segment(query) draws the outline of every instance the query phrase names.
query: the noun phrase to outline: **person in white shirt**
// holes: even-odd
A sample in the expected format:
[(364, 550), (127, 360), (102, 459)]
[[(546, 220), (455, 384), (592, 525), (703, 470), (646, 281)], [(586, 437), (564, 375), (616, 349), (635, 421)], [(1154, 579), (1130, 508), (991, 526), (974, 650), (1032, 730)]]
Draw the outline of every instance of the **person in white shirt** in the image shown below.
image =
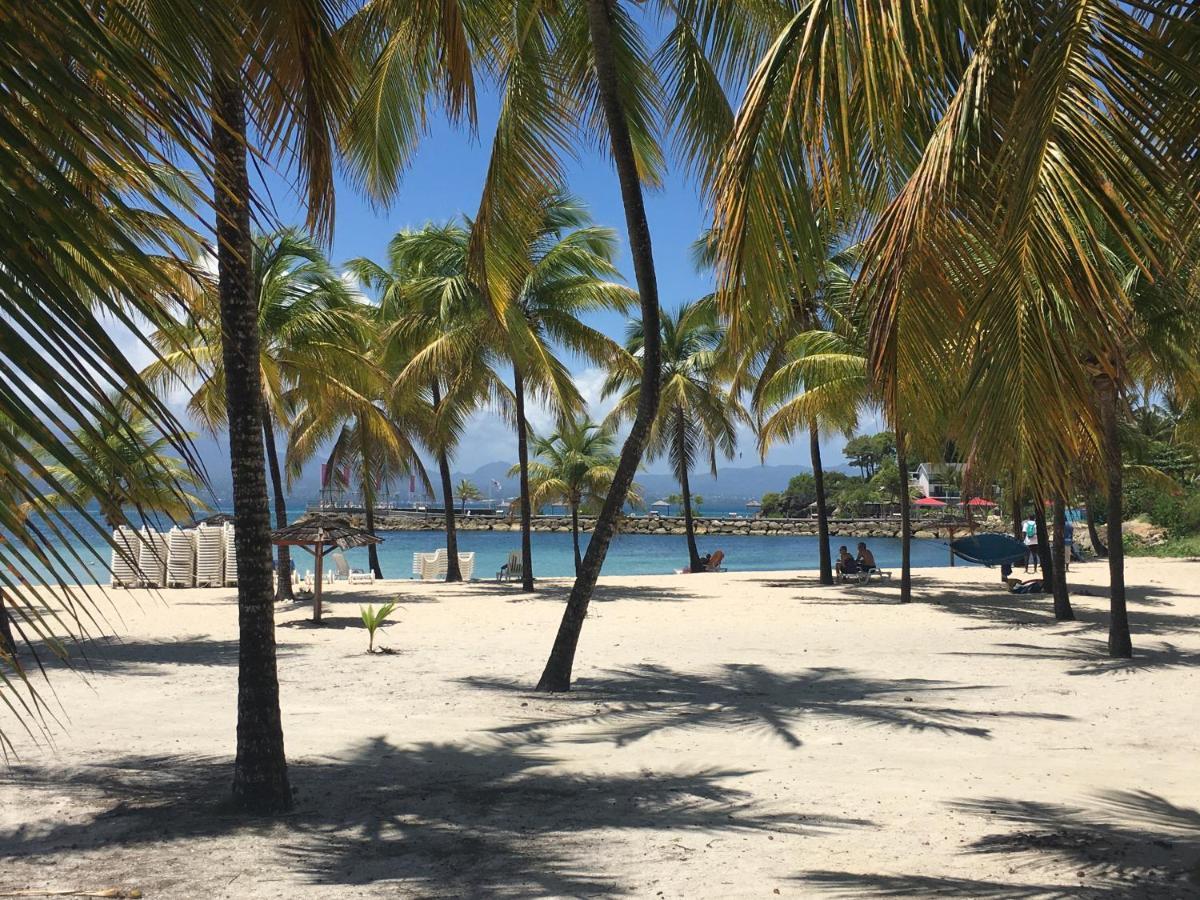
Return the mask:
[(1040, 566), (1038, 551), (1038, 541), (1036, 523), (1032, 518), (1027, 518), (1022, 524), (1022, 533), (1026, 549), (1025, 572), (1037, 571)]

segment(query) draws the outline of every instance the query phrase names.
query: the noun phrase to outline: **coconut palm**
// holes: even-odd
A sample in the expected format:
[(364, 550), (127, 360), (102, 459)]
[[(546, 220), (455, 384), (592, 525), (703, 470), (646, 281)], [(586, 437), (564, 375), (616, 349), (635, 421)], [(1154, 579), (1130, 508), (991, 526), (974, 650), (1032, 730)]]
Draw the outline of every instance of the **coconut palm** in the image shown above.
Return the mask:
[[(276, 528), (287, 525), (286, 497), (276, 441), (276, 428), (290, 429), (293, 413), (287, 398), (302, 376), (307, 380), (335, 379), (363, 364), (354, 335), (359, 326), (359, 309), (341, 279), (311, 238), (294, 228), (257, 236), (253, 244), (250, 269), (257, 310), (259, 365), (263, 407), (262, 426), (267, 468), (274, 496)], [(181, 320), (162, 327), (153, 337), (163, 355), (142, 373), (153, 384), (179, 383), (192, 392), (187, 411), (215, 434), (227, 424), (219, 300), (212, 289), (197, 292)], [(278, 578), (276, 600), (291, 599), (291, 578)], [(291, 569), (288, 547), (279, 546), (277, 572), (286, 573)]]
[(376, 294), (379, 302), (380, 366), (393, 377), (392, 402), (422, 402), (427, 410), (421, 440), (436, 457), (444, 509), (448, 559), (446, 581), (460, 581), (450, 461), (471, 415), (486, 404), (507, 414), (513, 398), (494, 368), (502, 356), (495, 343), (496, 328), (493, 315), (484, 306), (467, 266), (468, 229), (455, 223), (399, 232), (389, 243), (387, 267), (365, 258), (352, 259), (347, 266), (363, 285)]
[(522, 545), (522, 590), (533, 591), (530, 490), (528, 480), (528, 424), (525, 407), (527, 392), (560, 417), (578, 412), (582, 402), (567, 367), (556, 356), (560, 347), (592, 363), (603, 365), (620, 355), (621, 347), (605, 334), (581, 322), (580, 315), (608, 308), (624, 312), (637, 300), (632, 291), (616, 282), (617, 272), (612, 262), (615, 252), (615, 234), (609, 229), (595, 226), (578, 200), (558, 193), (546, 194), (540, 228), (531, 234), (527, 250), (528, 270), (514, 301), (504, 305), (497, 342), (505, 346), (512, 365), (515, 423), (517, 437)]
[(48, 461), (46, 472), (59, 486), (58, 491), (46, 494), (46, 502), (52, 505), (69, 504), (74, 507), (95, 504), (108, 528), (113, 529), (127, 521), (126, 509), (134, 511), (137, 521), (158, 515), (174, 521), (190, 521), (197, 510), (207, 508), (207, 504), (189, 491), (201, 484), (198, 474), (174, 453), (170, 439), (158, 433), (144, 414), (118, 398), (114, 402), (114, 412), (73, 432), (68, 441), (76, 454), (92, 465), (92, 478), (79, 478), (70, 467)]
[(460, 480), (456, 488), (456, 493), (461, 503), (461, 511), (465, 514), (468, 503), (483, 499), (483, 494), (477, 486), (468, 479), (465, 478)]
[[(559, 502), (568, 508), (571, 518), (575, 566), (577, 575), (582, 565), (579, 535), (579, 515), (582, 510), (600, 505), (609, 492), (618, 461), (615, 436), (610, 425), (600, 425), (583, 416), (562, 421), (554, 432), (543, 437), (533, 437), (535, 459), (528, 464), (532, 503), (537, 506)], [(641, 503), (640, 491), (635, 484), (629, 495), (631, 503)], [(518, 467), (514, 467), (510, 474), (515, 474)]]
[[(744, 417), (736, 400), (722, 382), (719, 366), (723, 329), (717, 324), (713, 303), (702, 301), (661, 316), (661, 392), (657, 415), (651, 425), (646, 450), (648, 460), (666, 456), (680, 486), (690, 570), (696, 572), (703, 569), (696, 543), (689, 473), (702, 456), (707, 459), (711, 473), (716, 475), (718, 453), (731, 459), (736, 447), (736, 422)], [(632, 322), (628, 329), (625, 364), (611, 374), (605, 386), (605, 395), (620, 394), (609, 420), (613, 425), (633, 416), (640, 399), (639, 367), (635, 361), (644, 350), (645, 338), (640, 322)]]
[[(1121, 271), (1103, 252), (1106, 239), (1135, 252), (1143, 269), (1165, 272), (1192, 220), (1178, 208), (1197, 176), (1197, 160), (1174, 133), (1195, 103), (1188, 50), (1196, 24), (1167, 4), (1038, 3), (1019, 9), (1006, 4), (929, 4), (907, 7), (898, 20), (889, 5), (842, 0), (804, 6), (782, 30), (750, 81), (716, 192), (727, 312), (739, 315), (739, 295), (776, 303), (791, 284), (813, 281), (812, 253), (781, 258), (774, 250), (785, 233), (818, 242), (811, 208), (850, 209), (867, 232), (858, 289), (870, 316), (869, 369), (890, 418), (903, 421), (906, 405), (936, 397), (949, 365), (971, 389), (957, 412), (956, 437), (984, 469), (1002, 470), (1000, 456), (1018, 455), (1033, 484), (1062, 491), (1075, 458), (1103, 446), (1110, 483), (1119, 483), (1115, 409), (1128, 374), (1122, 363), (1127, 337), (1136, 329)], [(1128, 656), (1120, 556), (1109, 557), (1114, 605), (1110, 653)], [(1046, 444), (1046, 429), (1063, 438)]]
[[(191, 111), (202, 97), (198, 85), (168, 84), (129, 28), (115, 25), (104, 10), (67, 0), (11, 5), (0, 19), (0, 45), (6, 62), (0, 75), (0, 102), (9, 135), (0, 143), (0, 186), (5, 194), (0, 231), (3, 287), (0, 291), (0, 353), (9, 387), (0, 398), (2, 473), (14, 504), (5, 504), (0, 521), (7, 534), (0, 571), (13, 615), (26, 622), (41, 622), (41, 598), (20, 589), (25, 574), (40, 563), (49, 582), (57, 582), (82, 614), (41, 630), (41, 635), (82, 633), (93, 598), (76, 588), (76, 560), (51, 554), (40, 560), (33, 548), (51, 542), (65, 545), (84, 531), (106, 532), (89, 507), (51, 508), (38, 500), (46, 490), (44, 460), (51, 458), (80, 482), (102, 490), (91, 461), (77, 456), (66, 434), (73, 429), (91, 430), (95, 422), (113, 412), (111, 393), (120, 390), (184, 461), (196, 462), (184, 433), (162, 399), (140, 379), (116, 339), (114, 324), (134, 327), (140, 316), (157, 322), (179, 288), (177, 263), (197, 241), (172, 200), (195, 203), (194, 183), (160, 150), (164, 144), (196, 147), (203, 139)], [(0, 661), (0, 685), (9, 711), (34, 735), (43, 721), (43, 704), (12, 658)], [(174, 72), (185, 67), (191, 58), (177, 43), (161, 50)], [(29, 503), (42, 515), (29, 520), (18, 509)], [(0, 724), (0, 751), (8, 745), (4, 725)], [(198, 23), (197, 34), (218, 26), (213, 24)], [(183, 8), (180, 21), (199, 18)]]
[[(475, 47), (504, 90), (471, 251), (473, 277), (487, 301), (498, 309), (513, 301), (526, 277), (528, 236), (540, 227), (545, 186), (564, 183), (564, 164), (579, 142), (609, 151), (618, 175), (646, 341), (643, 364), (641, 401), (623, 448), (609, 497), (604, 504), (539, 685), (541, 690), (569, 690), (575, 649), (594, 587), (658, 407), (658, 291), (642, 186), (659, 182), (666, 161), (659, 134), (671, 129), (684, 162), (701, 176), (713, 170), (724, 150), (732, 117), (722, 80), (745, 78), (747, 67), (786, 18), (786, 4), (704, 0), (636, 4), (626, 0), (575, 0), (554, 4), (453, 5), (461, 39), (445, 49), (454, 59), (466, 58)], [(396, 61), (396, 44), (381, 40), (372, 65), (370, 100), (354, 143), (377, 146), (366, 169), (382, 192), (392, 193), (424, 118), (416, 105), (385, 102), (413, 94), (411, 79)], [(653, 51), (647, 44), (648, 22), (664, 39)], [(384, 26), (387, 36), (403, 45), (404, 29)]]
[[(394, 478), (417, 474), (428, 490), (429, 480), (416, 446), (428, 418), (428, 408), (420, 399), (393, 391), (386, 373), (378, 363), (380, 350), (372, 338), (378, 325), (378, 311), (359, 304), (355, 315), (358, 324), (334, 354), (352, 352), (356, 361), (335, 373), (318, 368), (301, 373), (287, 399), (295, 411), (289, 433), (287, 459), (289, 484), (318, 452), (327, 451), (325, 464), (329, 472), (356, 472), (362, 495), (366, 531), (375, 535), (374, 509), (380, 488)], [(376, 578), (384, 577), (376, 545), (368, 546), (368, 562)]]

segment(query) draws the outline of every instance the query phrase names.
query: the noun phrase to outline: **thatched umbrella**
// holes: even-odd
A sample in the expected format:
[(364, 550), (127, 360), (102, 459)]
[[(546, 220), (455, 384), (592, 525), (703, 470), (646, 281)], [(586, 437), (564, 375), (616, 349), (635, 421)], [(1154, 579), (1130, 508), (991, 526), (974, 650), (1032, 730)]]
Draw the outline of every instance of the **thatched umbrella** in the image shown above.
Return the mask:
[[(313, 554), (315, 558), (314, 610), (313, 621), (319, 623), (321, 619), (322, 609), (323, 558), (326, 548), (336, 547), (343, 550), (382, 543), (382, 539), (365, 530), (351, 525), (343, 519), (324, 514), (315, 514), (301, 519), (294, 523), (275, 530), (271, 534), (272, 543), (276, 545), (298, 546)], [(280, 573), (280, 577), (290, 577), (290, 573)]]

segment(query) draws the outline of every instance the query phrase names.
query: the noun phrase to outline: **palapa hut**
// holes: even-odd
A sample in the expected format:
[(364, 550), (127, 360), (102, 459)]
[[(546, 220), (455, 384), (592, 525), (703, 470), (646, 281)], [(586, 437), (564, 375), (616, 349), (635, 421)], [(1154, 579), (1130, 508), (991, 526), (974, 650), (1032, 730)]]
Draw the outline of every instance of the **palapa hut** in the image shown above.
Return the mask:
[(322, 614), (323, 557), (327, 548), (337, 547), (342, 550), (382, 543), (382, 539), (365, 530), (351, 525), (345, 520), (331, 515), (318, 513), (306, 516), (296, 522), (273, 531), (270, 536), (273, 544), (299, 547), (313, 554), (315, 558), (314, 570), (315, 576), (313, 622), (320, 623)]

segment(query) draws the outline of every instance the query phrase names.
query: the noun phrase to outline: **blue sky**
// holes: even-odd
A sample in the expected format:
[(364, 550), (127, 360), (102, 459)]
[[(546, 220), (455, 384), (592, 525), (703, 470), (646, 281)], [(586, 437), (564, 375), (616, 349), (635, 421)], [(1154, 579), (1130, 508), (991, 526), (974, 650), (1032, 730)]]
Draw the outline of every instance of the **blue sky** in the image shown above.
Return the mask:
[[(497, 115), (496, 97), (480, 95), (478, 134), (435, 120), (406, 174), (397, 199), (387, 208), (377, 208), (346, 179), (339, 177), (331, 258), (337, 265), (354, 256), (383, 257), (390, 237), (399, 230), (476, 211), (487, 162), (488, 143)], [(696, 271), (690, 259), (690, 246), (710, 218), (695, 189), (678, 168), (669, 172), (663, 188), (646, 195), (662, 305), (672, 309), (711, 290), (711, 277)], [(610, 161), (591, 153), (568, 167), (568, 189), (587, 203), (597, 223), (615, 228), (620, 249), (618, 264), (630, 285), (633, 281), (618, 185)], [(458, 471), (470, 471), (489, 462), (516, 460), (515, 438), (510, 427), (491, 413), (477, 415), (454, 463)], [(303, 224), (303, 210), (287, 176), (267, 170), (264, 185), (281, 224)], [(573, 370), (584, 396), (592, 402), (592, 416), (597, 419), (608, 410), (598, 397), (604, 374), (577, 360)], [(766, 461), (773, 464), (810, 464), (806, 440), (799, 445), (774, 448)], [(749, 430), (742, 430), (737, 457), (726, 465), (743, 467), (759, 464), (755, 442)], [(590, 323), (620, 340), (626, 323), (619, 314), (607, 313), (593, 316)], [(842, 438), (834, 436), (825, 441), (824, 456), (827, 465), (841, 465)], [(225, 466), (220, 440), (217, 447), (205, 440), (200, 447), (210, 466)], [(548, 414), (534, 410), (530, 416), (536, 430), (545, 430), (552, 424)], [(647, 471), (667, 471), (662, 460), (646, 463)]]

